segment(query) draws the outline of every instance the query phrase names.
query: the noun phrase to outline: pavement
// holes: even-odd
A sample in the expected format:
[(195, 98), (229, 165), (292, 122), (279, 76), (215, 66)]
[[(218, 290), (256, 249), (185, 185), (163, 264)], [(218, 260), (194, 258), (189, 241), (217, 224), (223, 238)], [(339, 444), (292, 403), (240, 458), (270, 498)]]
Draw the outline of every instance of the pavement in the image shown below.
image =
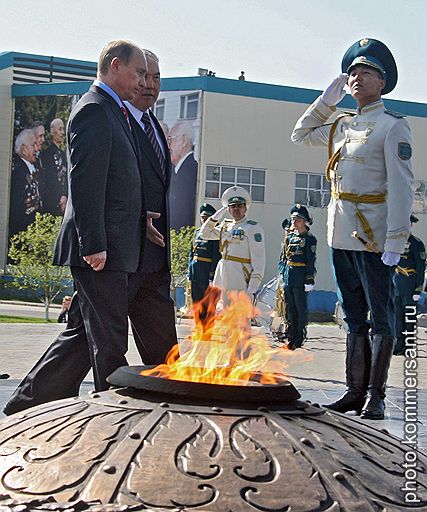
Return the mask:
[[(326, 404), (336, 399), (342, 394), (345, 384), (345, 332), (337, 326), (311, 323), (308, 328), (308, 339), (303, 349), (293, 352), (287, 351), (283, 371), (299, 391), (303, 399), (322, 404)], [(404, 381), (409, 385), (417, 384), (416, 415), (418, 435), (417, 440), (418, 448), (427, 452), (427, 334), (424, 327), (418, 327), (418, 352), (416, 362), (417, 369), (412, 370), (415, 364), (408, 364), (408, 358), (401, 356), (394, 356), (390, 367), (386, 403), (386, 418), (380, 421), (364, 420), (370, 425), (380, 429), (384, 429), (402, 439), (405, 431), (405, 406)], [(0, 324), (0, 374), (10, 374), (10, 379), (0, 381), (0, 410), (1, 410), (15, 388), (64, 326), (63, 324)], [(192, 320), (184, 319), (177, 324), (178, 338), (183, 342), (192, 329)], [(129, 331), (129, 350), (127, 356), (130, 365), (142, 364)], [(93, 389), (92, 375), (89, 373), (81, 388), (81, 394), (85, 394)], [(6, 314), (10, 305), (0, 301), (0, 315)], [(15, 305), (22, 311), (36, 306)], [(410, 367), (413, 375), (407, 374)], [(413, 380), (409, 384), (408, 376)], [(279, 350), (279, 355), (286, 351)], [(409, 421), (414, 422), (414, 415)], [(0, 420), (4, 415), (0, 412)], [(44, 312), (41, 306), (41, 316)], [(32, 313), (26, 316), (36, 316)]]

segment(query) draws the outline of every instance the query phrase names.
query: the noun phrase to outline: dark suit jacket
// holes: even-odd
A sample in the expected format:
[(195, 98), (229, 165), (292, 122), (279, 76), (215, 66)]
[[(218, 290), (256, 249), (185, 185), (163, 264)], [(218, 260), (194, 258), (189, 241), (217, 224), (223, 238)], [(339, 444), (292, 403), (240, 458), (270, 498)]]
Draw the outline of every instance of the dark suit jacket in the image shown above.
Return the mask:
[(138, 124), (135, 133), (140, 149), (140, 156), (143, 168), (143, 179), (146, 198), (146, 209), (149, 211), (159, 212), (161, 214), (160, 218), (153, 221), (153, 224), (156, 228), (164, 237), (166, 247), (162, 248), (146, 239), (144, 253), (142, 269), (143, 272), (156, 272), (162, 269), (166, 263), (169, 270), (170, 268), (170, 251), (168, 191), (171, 173), (171, 163), (169, 149), (163, 131), (154, 115), (150, 110), (150, 117), (152, 122), (155, 126), (161, 138), (165, 153), (166, 180), (164, 179), (162, 170), (157, 156), (150, 141), (142, 128)]
[(87, 267), (82, 257), (107, 250), (106, 270), (112, 271), (135, 272), (141, 265), (146, 229), (146, 218), (145, 203), (140, 156), (133, 132), (129, 128), (127, 122), (116, 101), (100, 88), (92, 86), (76, 105), (71, 114), (67, 129), (68, 145), (70, 153), (69, 196), (63, 222), (55, 249), (54, 264)]
[(170, 192), (170, 203), (171, 217), (170, 222), (171, 228), (177, 230), (184, 226), (193, 226), (195, 223), (195, 209), (198, 165), (194, 158), (193, 153), (190, 153), (183, 162), (177, 175), (173, 170), (171, 177)]
[(39, 195), (38, 179), (36, 176), (32, 177), (26, 164), (20, 157), (16, 157), (13, 168), (11, 178), (10, 208), (9, 223), (9, 236), (26, 229), (35, 219), (36, 212), (41, 211), (40, 194)]

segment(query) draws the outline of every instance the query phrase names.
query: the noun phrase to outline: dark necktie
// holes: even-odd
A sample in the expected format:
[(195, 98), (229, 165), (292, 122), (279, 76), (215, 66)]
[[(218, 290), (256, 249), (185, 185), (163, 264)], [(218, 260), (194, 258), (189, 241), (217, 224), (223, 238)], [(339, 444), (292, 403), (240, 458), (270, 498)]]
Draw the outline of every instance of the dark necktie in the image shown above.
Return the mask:
[(166, 175), (165, 160), (162, 150), (158, 142), (148, 113), (145, 111), (141, 119), (144, 126), (145, 132), (150, 141), (157, 156), (159, 161), (162, 172), (163, 178), (166, 179)]
[(124, 105), (123, 106), (122, 104), (121, 109), (124, 115), (128, 125), (131, 130), (130, 120), (129, 119), (129, 115), (128, 111)]

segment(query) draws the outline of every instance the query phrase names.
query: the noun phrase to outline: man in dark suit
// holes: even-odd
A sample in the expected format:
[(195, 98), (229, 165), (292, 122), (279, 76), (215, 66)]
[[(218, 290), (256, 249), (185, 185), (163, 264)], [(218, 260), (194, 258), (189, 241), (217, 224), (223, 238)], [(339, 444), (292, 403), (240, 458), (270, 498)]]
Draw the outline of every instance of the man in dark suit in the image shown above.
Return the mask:
[(171, 178), (170, 193), (171, 227), (177, 231), (184, 226), (193, 226), (195, 223), (196, 196), (198, 165), (194, 158), (193, 145), (193, 129), (191, 121), (178, 121), (171, 129), (168, 139), (172, 163), (174, 167)]
[(92, 365), (96, 390), (101, 391), (109, 388), (106, 377), (119, 367), (127, 364), (126, 357), (128, 334), (128, 303), (134, 299), (140, 283), (134, 279), (141, 267), (147, 223), (140, 153), (133, 131), (138, 128), (130, 117), (122, 101), (133, 99), (145, 83), (146, 61), (143, 51), (129, 41), (112, 41), (101, 51), (98, 67), (98, 78), (73, 109), (68, 126), (68, 143), (70, 151), (69, 196), (63, 222), (55, 250), (54, 261), (57, 265), (70, 265), (77, 293), (71, 304), (67, 328), (53, 343), (20, 385), (4, 409), (6, 415), (43, 402), (78, 394), (80, 384)]
[(144, 49), (147, 61), (146, 85), (135, 98), (126, 104), (130, 112), (138, 125), (134, 132), (140, 146), (143, 169), (144, 188), (147, 192), (146, 197), (147, 215), (149, 219), (147, 226), (147, 235), (141, 272), (135, 277), (139, 284), (139, 290), (135, 300), (129, 304), (129, 315), (137, 348), (145, 365), (151, 365), (163, 363), (168, 352), (177, 342), (174, 305), (170, 295), (170, 252), (168, 191), (171, 174), (171, 161), (166, 139), (160, 124), (150, 109), (158, 99), (161, 82), (158, 57), (149, 51)]
[(25, 129), (18, 134), (15, 143), (15, 148), (16, 158), (14, 162), (11, 178), (10, 209), (9, 226), (9, 235), (11, 236), (27, 228), (35, 219), (35, 215), (41, 208), (41, 199), (39, 191), (38, 172), (35, 166), (37, 155), (37, 148), (36, 137), (31, 129)]

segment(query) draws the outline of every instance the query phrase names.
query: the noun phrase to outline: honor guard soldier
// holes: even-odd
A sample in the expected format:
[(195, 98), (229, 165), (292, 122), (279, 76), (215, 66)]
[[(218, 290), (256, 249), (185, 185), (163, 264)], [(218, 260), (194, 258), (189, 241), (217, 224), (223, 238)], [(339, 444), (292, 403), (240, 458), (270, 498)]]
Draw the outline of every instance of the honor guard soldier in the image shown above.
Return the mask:
[(316, 256), (317, 240), (307, 229), (308, 225), (312, 223), (308, 210), (300, 204), (296, 204), (291, 209), (291, 227), (284, 244), (284, 249), (279, 266), (279, 271), (283, 279), (284, 295), (286, 306), (286, 315), (288, 348), (294, 350), (302, 346), (306, 338), (306, 332), (308, 321), (307, 293), (313, 289), (316, 270), (315, 266)]
[[(234, 290), (243, 290), (254, 297), (260, 289), (265, 269), (265, 240), (263, 228), (255, 221), (247, 218), (246, 214), (252, 198), (244, 187), (234, 186), (224, 191), (221, 200), (223, 206), (200, 227), (200, 236), (206, 240), (219, 240), (219, 247), (221, 254), (221, 259), (218, 263), (212, 284), (222, 289), (222, 299), (227, 301), (226, 292)], [(233, 219), (224, 219), (218, 227), (217, 224), (223, 217), (227, 210)]]
[[(191, 283), (191, 297), (193, 303), (200, 301), (203, 297), (208, 287), (214, 276), (216, 267), (221, 257), (219, 250), (219, 240), (204, 240), (200, 235), (200, 228), (195, 231), (190, 251), (189, 257), (188, 278)], [(214, 207), (207, 203), (203, 203), (200, 208), (201, 226), (216, 212)]]
[[(394, 90), (397, 80), (397, 66), (390, 51), (381, 41), (364, 38), (353, 44), (342, 58), (342, 72), (298, 120), (291, 137), (294, 143), (309, 146), (326, 146), (330, 152), (326, 175), (331, 184), (331, 199), (328, 209), (328, 243), (332, 250), (332, 259), (338, 288), (342, 298), (342, 306), (349, 329), (347, 337), (346, 378), (347, 390), (339, 400), (328, 406), (332, 409), (341, 412), (354, 410), (361, 413), (362, 418), (380, 419), (384, 417), (384, 401), (388, 371), (395, 341), (393, 316), (390, 311), (394, 296), (392, 278), (410, 233), (410, 218), (413, 199), (414, 179), (411, 166), (412, 140), (410, 127), (404, 116), (386, 109), (380, 96)], [(357, 104), (357, 114), (344, 113), (331, 122), (329, 120), (336, 110), (336, 106), (346, 94), (343, 87), (347, 84)], [(368, 321), (368, 311), (371, 318), (371, 329)]]
[(271, 327), (272, 334), (276, 337), (279, 342), (283, 342), (287, 338), (286, 305), (284, 291), (283, 273), (284, 259), (285, 258), (284, 253), (286, 245), (286, 240), (291, 228), (291, 218), (287, 218), (282, 221), (281, 225), (284, 232), (284, 239), (281, 245), (281, 252), (278, 265), (278, 274), (276, 282), (276, 296), (275, 305)]
[[(418, 238), (411, 234), (409, 238), (393, 277), (395, 295), (394, 299), (395, 311), (395, 323), (397, 340), (393, 353), (396, 355), (405, 355), (405, 340), (406, 336), (404, 332), (410, 333), (414, 331), (414, 315), (411, 322), (406, 322), (405, 320), (408, 313), (407, 306), (411, 307), (412, 311), (416, 310), (416, 306), (423, 288), (426, 256), (424, 243)], [(410, 218), (411, 225), (418, 222), (418, 218), (413, 215)]]

